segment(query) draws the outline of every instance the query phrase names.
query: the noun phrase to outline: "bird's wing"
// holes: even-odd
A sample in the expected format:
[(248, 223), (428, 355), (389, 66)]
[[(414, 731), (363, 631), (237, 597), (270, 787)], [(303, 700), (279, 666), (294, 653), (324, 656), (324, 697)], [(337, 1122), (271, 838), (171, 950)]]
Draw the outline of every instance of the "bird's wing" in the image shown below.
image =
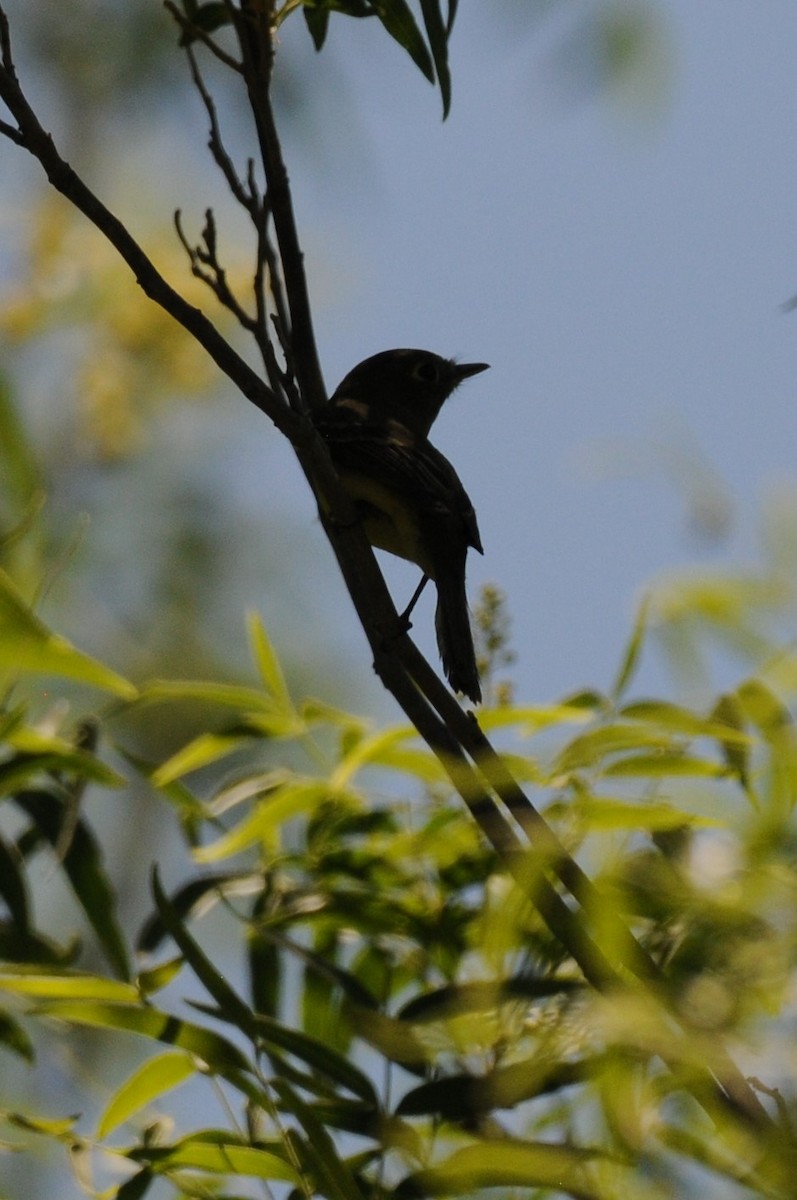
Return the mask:
[(453, 466), (426, 438), (418, 437), (398, 422), (355, 417), (351, 411), (336, 411), (335, 407), (330, 407), (317, 416), (317, 426), (328, 445), (338, 473), (362, 475), (373, 478), (411, 502), (420, 515), (446, 523), (461, 522), (468, 544), (483, 554), (475, 510)]

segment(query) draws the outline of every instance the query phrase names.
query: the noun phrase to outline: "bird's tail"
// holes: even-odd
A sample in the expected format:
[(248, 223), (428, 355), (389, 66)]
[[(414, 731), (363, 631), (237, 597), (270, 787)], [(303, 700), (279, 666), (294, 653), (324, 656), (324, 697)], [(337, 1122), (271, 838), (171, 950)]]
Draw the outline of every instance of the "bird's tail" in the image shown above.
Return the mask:
[(435, 622), (438, 645), (445, 673), (453, 690), (464, 694), (474, 703), (480, 703), (482, 698), (465, 588), (464, 570), (455, 572), (441, 572), (436, 581), (438, 595)]

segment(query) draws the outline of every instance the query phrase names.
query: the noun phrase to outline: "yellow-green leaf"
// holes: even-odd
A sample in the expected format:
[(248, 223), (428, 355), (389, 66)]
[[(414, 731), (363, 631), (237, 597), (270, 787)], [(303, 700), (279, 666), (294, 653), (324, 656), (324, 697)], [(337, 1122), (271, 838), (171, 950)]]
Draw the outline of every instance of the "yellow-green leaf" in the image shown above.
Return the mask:
[(227, 834), (208, 845), (194, 850), (194, 858), (201, 863), (215, 862), (241, 852), (254, 844), (259, 842), (272, 849), (278, 847), (280, 827), (287, 821), (312, 810), (329, 795), (329, 786), (324, 780), (303, 780), (299, 779), (276, 788), (257, 804), (249, 816), (232, 828)]
[(257, 668), (265, 687), (282, 710), (293, 712), (294, 709), (282, 671), (275, 651), (258, 614), (253, 612), (248, 615), (248, 631)]
[(128, 681), (98, 661), (78, 651), (65, 639), (53, 633), (33, 612), (6, 572), (0, 569), (0, 675), (13, 674), (23, 671), (48, 674), (69, 678), (128, 699), (133, 699), (137, 693), (135, 687)]
[(212, 1031), (149, 1006), (118, 1003), (104, 1003), (75, 1000), (48, 1000), (36, 1007), (36, 1013), (65, 1021), (102, 1028), (123, 1030), (179, 1047), (197, 1056), (211, 1068), (224, 1074), (249, 1070), (249, 1065), (240, 1051), (229, 1041)]
[(242, 1144), (231, 1135), (222, 1138), (199, 1133), (189, 1136), (170, 1147), (145, 1147), (135, 1151), (136, 1160), (149, 1162), (153, 1170), (161, 1174), (181, 1168), (200, 1170), (225, 1175), (244, 1175), (261, 1179), (286, 1181), (298, 1187), (301, 1181), (295, 1169), (280, 1156), (263, 1149)]
[(602, 1157), (597, 1152), (566, 1145), (508, 1140), (502, 1141), (483, 1141), (455, 1152), (439, 1166), (419, 1172), (411, 1177), (412, 1187), (407, 1190), (407, 1179), (401, 1186), (400, 1191), (419, 1197), (427, 1195), (467, 1195), (479, 1189), (492, 1187), (545, 1188), (577, 1195), (583, 1200), (605, 1196), (603, 1187), (592, 1181), (591, 1164)]
[(181, 1051), (167, 1051), (152, 1058), (130, 1076), (116, 1091), (105, 1108), (98, 1125), (98, 1137), (103, 1138), (161, 1096), (178, 1086), (197, 1072), (195, 1059), (188, 1053)]
[(252, 739), (239, 734), (231, 735), (222, 735), (207, 733), (195, 738), (159, 767), (152, 775), (152, 783), (157, 787), (162, 787), (193, 771), (197, 770), (233, 753)]
[(130, 983), (89, 975), (43, 974), (40, 969), (35, 974), (17, 971), (0, 973), (0, 990), (33, 997), (52, 999), (76, 999), (124, 1003), (137, 1001), (139, 997), (137, 989)]

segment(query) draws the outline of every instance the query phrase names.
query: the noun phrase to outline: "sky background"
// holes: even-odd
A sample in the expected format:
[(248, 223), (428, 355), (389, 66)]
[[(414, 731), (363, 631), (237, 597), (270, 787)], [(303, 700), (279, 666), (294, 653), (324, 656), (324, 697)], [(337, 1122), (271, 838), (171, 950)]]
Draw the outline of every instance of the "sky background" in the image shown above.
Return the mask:
[[(610, 686), (640, 598), (650, 581), (683, 568), (755, 567), (761, 560), (763, 513), (797, 514), (797, 316), (781, 309), (797, 291), (797, 173), (795, 169), (797, 8), (784, 0), (650, 0), (647, 4), (497, 1), (461, 4), (451, 47), (454, 104), (443, 124), (439, 95), (373, 22), (333, 19), (325, 52), (317, 58), (299, 16), (286, 24), (278, 73), (284, 104), (284, 140), (312, 287), (322, 362), (331, 389), (355, 362), (381, 349), (406, 344), (493, 365), (458, 391), (435, 425), (434, 442), (453, 461), (477, 508), (486, 555), (469, 561), (470, 596), (487, 580), (506, 591), (513, 628), (517, 701), (546, 703), (582, 686)], [(289, 451), (259, 414), (226, 389), (214, 405), (177, 404), (155, 411), (147, 445), (129, 460), (87, 471), (69, 421), (68, 344), (57, 340), (22, 366), (25, 418), (53, 469), (51, 512), (89, 517), (73, 567), (68, 561), (47, 595), (44, 614), (54, 621), (59, 597), (71, 596), (57, 628), (124, 668), (123, 653), (172, 635), (179, 668), (186, 620), (165, 631), (140, 601), (183, 517), (204, 526), (213, 553), (186, 585), (194, 603), (224, 595), (208, 613), (221, 661), (233, 672), (247, 669), (244, 611), (259, 609), (282, 655), (305, 661), (302, 689), (393, 721), (397, 710), (371, 675), (368, 653), (302, 478)], [(162, 96), (126, 96), (101, 136), (91, 178), (148, 247), (179, 205), (189, 228), (199, 230), (208, 203), (233, 243), (238, 226), (204, 151), (206, 121), (185, 77), (172, 67)], [(28, 217), (41, 173), (19, 150), (0, 146), (0, 282), (22, 270)], [(649, 48), (630, 77), (606, 85), (589, 23), (609, 13), (648, 21)], [(48, 127), (75, 131), (41, 60), (24, 73)], [(436, 663), (431, 596), (426, 595), (414, 621), (419, 644)], [(249, 150), (245, 120), (229, 103), (224, 109), (231, 146), (241, 162)], [(384, 560), (400, 608), (417, 582), (409, 567)], [(666, 679), (654, 658), (645, 661), (638, 691), (663, 690)], [(46, 0), (11, 0), (12, 30), (18, 17), (50, 11)], [(103, 61), (102, 39), (83, 45), (92, 60)], [(123, 305), (135, 286), (122, 282), (117, 298)], [(178, 285), (188, 276), (183, 264), (170, 274)], [(132, 902), (150, 906), (144, 890)]]
[[(539, 5), (540, 20), (526, 23), (516, 6), (462, 6), (451, 46), (454, 85), (451, 118), (441, 124), (439, 97), (373, 23), (332, 21), (329, 48), (334, 99), (297, 148), (286, 138), (317, 303), (318, 336), (330, 387), (358, 360), (388, 345), (415, 345), (493, 364), (490, 372), (464, 385), (442, 412), (433, 439), (456, 465), (478, 511), (486, 557), (470, 556), (470, 592), (495, 580), (507, 593), (517, 653), (517, 695), (524, 700), (552, 698), (580, 685), (609, 685), (641, 593), (653, 576), (688, 563), (757, 562), (761, 511), (776, 495), (791, 505), (797, 442), (797, 318), (779, 307), (797, 291), (797, 195), (793, 147), (797, 100), (793, 71), (797, 11), (788, 3), (726, 5), (708, 0), (619, 7), (650, 21), (651, 47), (636, 76), (603, 89), (584, 48), (584, 12), (604, 13), (606, 6)], [(263, 479), (259, 438), (253, 438), (242, 466), (254, 483), (251, 503), (296, 495), (295, 511), (314, 519), (286, 454), (275, 454)], [(335, 624), (348, 641), (350, 619), (321, 542), (316, 549), (324, 603), (341, 605)], [(431, 598), (415, 625), (420, 644), (431, 652)], [(399, 595), (408, 594), (412, 581), (401, 565), (390, 574)], [(696, 484), (708, 511), (691, 504)]]
[[(640, 599), (651, 580), (688, 564), (754, 566), (760, 557), (762, 511), (797, 512), (795, 489), (797, 318), (780, 307), (797, 292), (797, 195), (793, 148), (797, 95), (793, 72), (797, 11), (783, 0), (759, 4), (669, 0), (523, 3), (496, 0), (492, 6), (461, 4), (451, 44), (452, 115), (442, 123), (440, 96), (375, 22), (333, 18), (325, 51), (316, 56), (300, 16), (283, 26), (277, 66), (284, 140), (314, 301), (319, 345), (329, 388), (366, 355), (391, 346), (419, 346), (493, 366), (458, 390), (435, 425), (434, 441), (454, 463), (477, 508), (486, 556), (470, 556), (470, 593), (489, 580), (505, 590), (512, 621), (517, 699), (547, 702), (582, 686), (609, 687)], [(88, 513), (95, 575), (68, 617), (66, 632), (91, 649), (105, 627), (138, 648), (152, 636), (151, 615), (130, 612), (184, 505), (192, 505), (214, 539), (215, 568), (225, 581), (213, 632), (223, 658), (235, 670), (246, 669), (243, 611), (259, 608), (282, 651), (295, 653), (297, 620), (308, 671), (301, 684), (332, 699), (342, 682), (352, 700), (389, 719), (395, 709), (370, 675), (367, 649), (293, 456), (257, 413), (223, 388), (216, 407), (175, 406), (153, 429), (148, 452), (110, 472), (76, 472), (53, 487), (53, 512)], [(125, 94), (98, 138), (89, 178), (149, 248), (179, 205), (190, 233), (199, 231), (206, 205), (213, 203), (223, 238), (234, 248), (242, 227), (205, 151), (205, 116), (186, 78), (169, 69), (167, 92)], [(38, 168), (8, 144), (2, 150), (7, 265), (12, 273)], [(55, 346), (28, 417), (56, 461), (70, 453), (63, 423), (63, 347)], [(52, 88), (45, 58), (27, 77), (44, 119), (81, 160), (80, 124)], [(627, 73), (607, 77), (599, 33), (606, 20), (637, 22), (642, 46)], [(239, 163), (251, 150), (244, 111), (222, 101), (225, 134)], [(427, 593), (417, 611), (414, 635), (433, 659), (433, 595)], [(414, 589), (416, 575), (406, 565), (385, 560), (399, 608)], [(96, 44), (77, 41), (95, 67), (114, 28), (96, 23)], [(659, 690), (668, 686), (651, 655), (639, 686)], [(188, 273), (176, 257), (168, 271), (179, 287)], [(188, 583), (198, 604), (211, 587)], [(11, 2), (21, 17), (37, 11)]]

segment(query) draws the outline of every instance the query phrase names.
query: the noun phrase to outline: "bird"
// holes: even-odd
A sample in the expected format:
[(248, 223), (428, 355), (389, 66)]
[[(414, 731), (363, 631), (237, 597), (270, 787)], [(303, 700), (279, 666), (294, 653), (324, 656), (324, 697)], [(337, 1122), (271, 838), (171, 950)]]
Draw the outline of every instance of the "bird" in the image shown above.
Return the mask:
[(465, 575), (468, 548), (484, 553), (473, 505), (453, 466), (429, 441), (429, 432), (445, 401), (463, 381), (489, 368), (487, 362), (461, 363), (422, 349), (400, 348), (380, 352), (355, 365), (315, 415), (316, 428), (324, 440), (341, 483), (351, 495), (371, 544), (418, 565), (424, 575), (404, 615), (406, 621), (428, 578), (437, 588), (435, 627), (443, 667), (452, 689), (478, 704), (482, 698), (467, 602)]

